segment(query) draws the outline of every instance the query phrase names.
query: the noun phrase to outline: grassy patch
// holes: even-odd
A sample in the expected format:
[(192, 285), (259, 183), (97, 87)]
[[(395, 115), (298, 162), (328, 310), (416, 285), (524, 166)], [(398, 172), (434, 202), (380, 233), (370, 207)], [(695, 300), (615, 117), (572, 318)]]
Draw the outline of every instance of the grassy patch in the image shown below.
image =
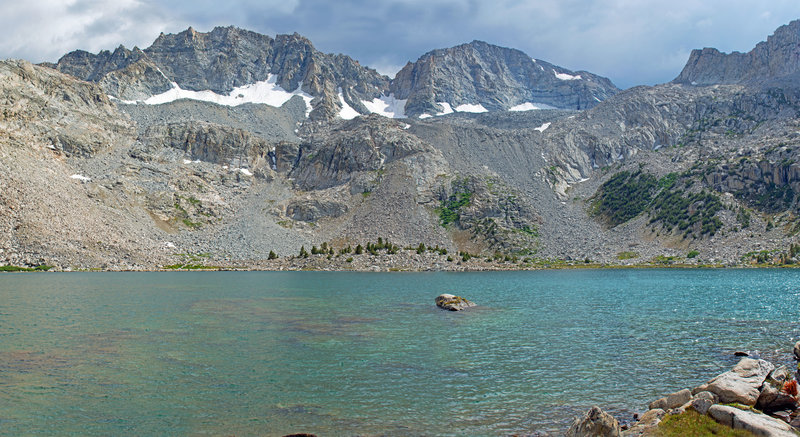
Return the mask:
[(710, 436), (719, 437), (746, 437), (755, 436), (751, 432), (743, 430), (736, 430), (720, 424), (708, 416), (702, 415), (692, 410), (690, 410), (685, 413), (678, 415), (668, 415), (662, 420), (655, 431), (652, 435), (662, 437), (683, 437), (687, 436), (702, 437)]
[(161, 267), (166, 270), (218, 270), (222, 268), (218, 266), (212, 266), (201, 264), (183, 264), (177, 263), (179, 264), (167, 265)]
[(620, 260), (625, 260), (637, 258), (639, 256), (638, 253), (631, 251), (622, 251), (624, 252), (619, 252), (616, 257)]
[(53, 266), (41, 265), (32, 268), (15, 266), (11, 265), (7, 265), (5, 266), (0, 266), (0, 272), (27, 272), (42, 271), (46, 271), (50, 270)]

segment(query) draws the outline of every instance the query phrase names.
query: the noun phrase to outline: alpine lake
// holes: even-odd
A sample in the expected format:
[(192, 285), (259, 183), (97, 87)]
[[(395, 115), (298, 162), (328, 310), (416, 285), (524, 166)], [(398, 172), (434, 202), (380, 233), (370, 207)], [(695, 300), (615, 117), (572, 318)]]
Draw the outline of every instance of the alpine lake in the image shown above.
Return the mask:
[[(279, 435), (304, 432), (325, 436), (352, 435), (499, 435), (565, 432), (572, 417), (597, 404), (622, 420), (646, 409), (648, 402), (678, 389), (694, 387), (735, 365), (734, 351), (742, 350), (777, 363), (791, 363), (791, 347), (800, 336), (800, 269), (600, 269), (458, 273), (249, 272), (51, 273), (12, 273), (0, 275), (0, 435), (237, 435)], [(459, 294), (480, 306), (460, 313), (438, 310), (433, 299), (441, 293)]]

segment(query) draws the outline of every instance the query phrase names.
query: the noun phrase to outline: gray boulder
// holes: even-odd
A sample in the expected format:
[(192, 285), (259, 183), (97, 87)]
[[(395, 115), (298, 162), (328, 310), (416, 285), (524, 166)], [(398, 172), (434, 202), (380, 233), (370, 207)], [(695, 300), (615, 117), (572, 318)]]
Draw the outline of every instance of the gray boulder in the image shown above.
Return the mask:
[(741, 429), (749, 431), (758, 436), (781, 437), (797, 437), (790, 425), (780, 420), (758, 413), (752, 411), (742, 410), (734, 407), (721, 405), (714, 405), (709, 408), (708, 413), (713, 419), (722, 424), (737, 429)]
[(694, 395), (691, 402), (691, 406), (694, 410), (703, 415), (707, 414), (708, 409), (719, 401), (719, 397), (715, 394), (707, 391), (702, 391)]
[(739, 403), (750, 406), (755, 405), (760, 393), (760, 389), (767, 376), (774, 369), (774, 365), (764, 360), (757, 360), (749, 358), (742, 358), (738, 364), (730, 371), (724, 373), (712, 379), (707, 383), (695, 388), (693, 392), (709, 391), (717, 395), (721, 403)]
[(476, 306), (476, 304), (462, 297), (449, 294), (440, 294), (435, 300), (436, 305), (441, 308), (451, 311), (459, 311), (467, 308)]
[(795, 360), (800, 361), (800, 341), (796, 342), (793, 349), (793, 353)]
[(692, 394), (688, 389), (684, 389), (671, 394), (666, 397), (656, 400), (649, 405), (649, 409), (660, 409), (667, 410), (680, 407), (692, 400)]
[(702, 415), (706, 415), (709, 409), (714, 403), (710, 399), (698, 398), (691, 401), (691, 407), (697, 412)]
[(582, 416), (574, 419), (566, 434), (567, 437), (605, 437), (620, 436), (621, 434), (619, 423), (614, 417), (602, 411), (599, 407), (595, 406)]

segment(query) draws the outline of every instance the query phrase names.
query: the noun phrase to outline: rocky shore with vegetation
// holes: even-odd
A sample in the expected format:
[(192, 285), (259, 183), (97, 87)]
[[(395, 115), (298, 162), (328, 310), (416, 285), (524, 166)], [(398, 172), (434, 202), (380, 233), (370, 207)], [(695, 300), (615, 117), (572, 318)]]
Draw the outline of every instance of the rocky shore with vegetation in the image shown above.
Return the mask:
[[(604, 437), (673, 436), (751, 436), (792, 437), (800, 436), (800, 405), (798, 401), (798, 373), (785, 365), (776, 365), (765, 360), (749, 357), (743, 352), (738, 354), (743, 357), (733, 368), (692, 389), (686, 388), (667, 395), (650, 403), (646, 412), (639, 416), (635, 416), (632, 422), (621, 425), (619, 420), (596, 406), (580, 417), (576, 417), (566, 433), (568, 437), (600, 436)], [(794, 359), (800, 362), (800, 341), (793, 348)]]

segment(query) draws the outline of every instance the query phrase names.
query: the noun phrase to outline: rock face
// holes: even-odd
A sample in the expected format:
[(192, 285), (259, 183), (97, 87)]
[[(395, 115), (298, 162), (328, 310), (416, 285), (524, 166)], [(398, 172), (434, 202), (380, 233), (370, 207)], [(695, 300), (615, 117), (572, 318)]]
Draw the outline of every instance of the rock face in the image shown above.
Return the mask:
[(620, 91), (607, 79), (584, 71), (574, 72), (531, 57), (520, 51), (497, 46), (480, 41), (473, 42), (446, 49), (435, 50), (425, 54), (414, 63), (408, 63), (397, 75), (391, 85), (391, 91), (398, 99), (407, 99), (406, 114), (411, 115), (447, 113), (451, 109), (469, 111), (490, 110), (507, 110), (519, 105), (529, 104), (564, 109), (583, 109), (590, 108)]
[(476, 304), (462, 297), (449, 294), (440, 294), (435, 300), (436, 305), (441, 308), (446, 310), (453, 311), (458, 311), (463, 310), (467, 308), (476, 306)]
[(739, 403), (750, 406), (754, 406), (759, 396), (761, 387), (767, 377), (774, 368), (772, 364), (764, 360), (757, 360), (749, 358), (743, 358), (733, 369), (714, 378), (707, 383), (696, 388), (694, 392), (708, 391), (718, 395), (721, 403)]
[(256, 172), (263, 175), (271, 170), (272, 163), (269, 153), (273, 151), (267, 142), (247, 131), (207, 122), (190, 122), (153, 126), (148, 129), (142, 139), (145, 144), (152, 149), (170, 147), (182, 151), (192, 160), (198, 160), (231, 167), (245, 169), (245, 171)]
[(751, 81), (762, 81), (766, 79), (787, 76), (800, 71), (800, 20), (781, 27), (764, 42), (757, 44), (755, 48), (747, 53), (734, 52), (729, 54), (724, 54), (713, 48), (705, 48), (701, 50), (694, 50), (682, 72), (674, 81), (678, 83), (700, 85), (727, 84), (741, 83)]
[(797, 437), (790, 425), (777, 419), (751, 411), (742, 410), (734, 407), (721, 405), (714, 405), (709, 408), (708, 413), (710, 416), (720, 423), (735, 429), (741, 429), (749, 431), (758, 436), (779, 437)]
[(581, 417), (576, 417), (566, 433), (566, 437), (615, 437), (620, 436), (620, 427), (618, 421), (612, 416), (602, 411), (599, 407), (595, 406)]

